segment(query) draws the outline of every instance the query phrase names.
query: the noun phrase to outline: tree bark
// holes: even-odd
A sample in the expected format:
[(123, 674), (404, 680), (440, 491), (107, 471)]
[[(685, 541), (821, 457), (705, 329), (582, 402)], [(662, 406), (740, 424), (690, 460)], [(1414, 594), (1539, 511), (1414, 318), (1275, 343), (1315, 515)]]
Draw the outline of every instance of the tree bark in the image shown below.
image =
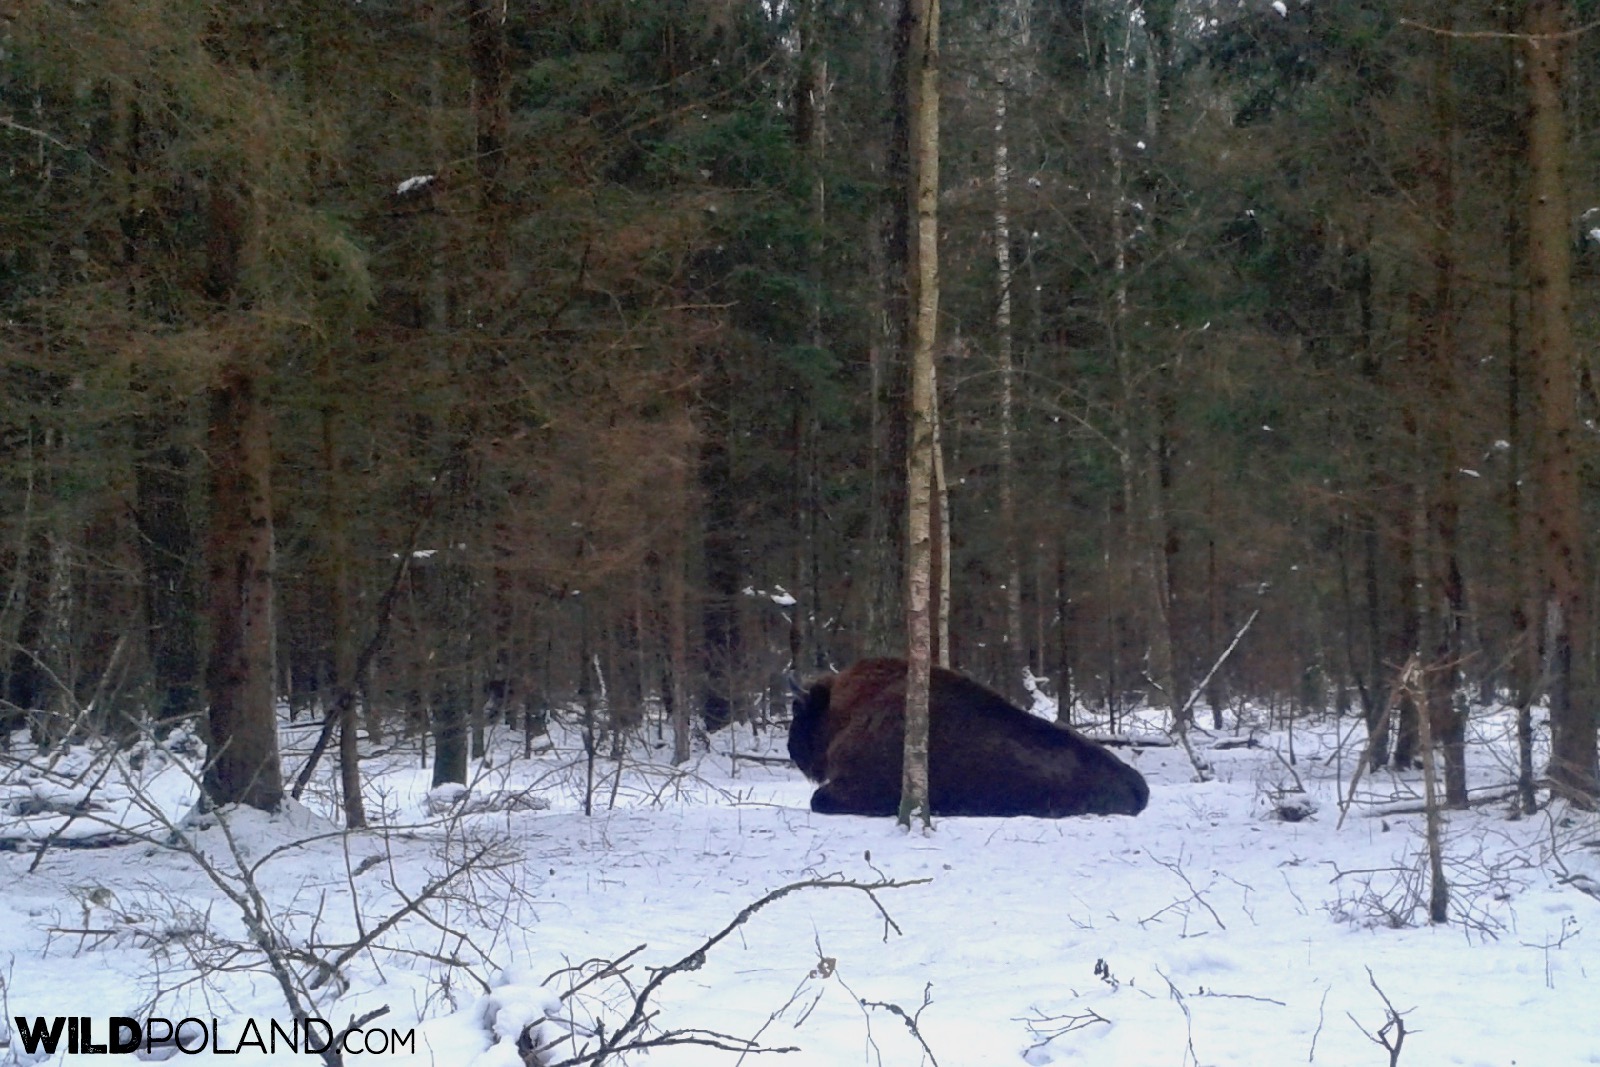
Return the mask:
[[(1518, 751), (1517, 797), (1523, 814), (1532, 816), (1537, 810), (1533, 745), (1532, 707), (1539, 690), (1539, 660), (1534, 620), (1537, 583), (1530, 548), (1530, 523), (1522, 487), (1528, 468), (1524, 402), (1525, 355), (1524, 350), (1528, 282), (1525, 259), (1528, 243), (1525, 224), (1527, 180), (1525, 144), (1520, 144), (1506, 159), (1505, 218), (1506, 269), (1509, 281), (1506, 298), (1506, 362), (1505, 385), (1508, 456), (1504, 492), (1509, 541), (1505, 574), (1510, 593), (1507, 615), (1510, 642), (1511, 686), (1515, 708)], [(1515, 85), (1522, 47), (1513, 41), (1505, 52), (1506, 82)], [(1507, 34), (1516, 32), (1518, 13), (1508, 5), (1505, 13)]]
[[(19, 562), (23, 575), (19, 618), (7, 681), (8, 700), (25, 712), (31, 738), (45, 750), (68, 738), (76, 715), (75, 671), (72, 659), (72, 623), (74, 588), (67, 510), (49, 509), (31, 516)], [(65, 449), (64, 435), (56, 428), (30, 428), (27, 478), (51, 497), (58, 491), (52, 469)]]
[(913, 69), (912, 64), (913, 0), (900, 0), (891, 27), (892, 50), (888, 144), (884, 170), (885, 201), (880, 222), (880, 239), (874, 246), (878, 302), (871, 357), (871, 511), (869, 522), (866, 610), (866, 644), (873, 649), (892, 649), (905, 617), (906, 561), (900, 548), (905, 542), (904, 518), (907, 506), (906, 472), (908, 468), (907, 406), (909, 333), (915, 312), (910, 292), (914, 203), (908, 190), (912, 188)]
[(1527, 222), (1529, 283), (1529, 356), (1535, 381), (1533, 529), (1540, 558), (1546, 653), (1550, 662), (1551, 754), (1548, 772), (1554, 790), (1590, 807), (1597, 795), (1595, 714), (1586, 551), (1580, 506), (1576, 358), (1572, 322), (1570, 225), (1566, 176), (1568, 126), (1564, 98), (1570, 63), (1571, 39), (1561, 36), (1570, 24), (1568, 5), (1560, 0), (1529, 0), (1524, 10), (1525, 54), (1523, 73), (1528, 95), (1526, 140), (1530, 194)]
[(938, 68), (939, 0), (904, 0), (911, 16), (907, 113), (912, 117), (913, 173), (912, 197), (917, 217), (913, 283), (915, 313), (912, 329), (907, 496), (906, 615), (908, 671), (904, 762), (899, 822), (908, 828), (915, 816), (925, 828), (932, 825), (928, 770), (929, 694), (934, 656), (934, 521), (937, 446), (934, 365), (939, 294), (937, 209), (939, 174), (939, 123)]
[(461, 672), (447, 668), (441, 674), (435, 689), (430, 721), (435, 748), (431, 787), (435, 788), (448, 784), (466, 784), (469, 764), (468, 709), (468, 680)]
[[(1429, 456), (1427, 483), (1428, 591), (1426, 613), (1431, 631), (1432, 678), (1426, 690), (1430, 699), (1431, 733), (1443, 745), (1446, 804), (1459, 808), (1467, 807), (1465, 702), (1461, 693), (1465, 588), (1460, 562), (1460, 463), (1455, 430), (1460, 408), (1455, 321), (1455, 115), (1452, 84), (1453, 40), (1444, 32), (1434, 36), (1435, 55), (1432, 81), (1434, 137), (1429, 163), (1434, 191), (1431, 261), (1434, 286), (1428, 309), (1429, 325), (1426, 338)], [(1441, 29), (1453, 29), (1453, 18), (1446, 12)]]
[[(136, 366), (129, 383), (140, 409), (132, 428), (137, 531), (143, 582), (143, 601), (150, 665), (158, 706), (154, 713), (156, 731), (163, 736), (178, 721), (200, 713), (202, 705), (201, 618), (197, 560), (200, 554), (191, 501), (195, 481), (193, 445), (182, 438), (192, 412), (189, 401), (157, 383), (158, 369)], [(121, 266), (128, 280), (128, 303), (135, 316), (159, 312), (144, 283), (142, 258), (157, 244), (155, 229), (139, 206), (139, 191), (149, 146), (142, 105), (133, 93), (117, 97), (121, 121), (121, 162), (126, 191), (120, 220), (124, 236)]]
[(195, 565), (197, 543), (190, 511), (190, 452), (173, 439), (174, 429), (185, 421), (182, 404), (166, 398), (146, 396), (153, 409), (140, 417), (136, 433), (135, 486), (140, 553), (143, 572), (145, 620), (151, 665), (158, 704), (154, 720), (159, 731), (200, 711), (200, 618)]
[(284, 793), (278, 746), (273, 687), (272, 601), (273, 526), (270, 487), (271, 459), (269, 419), (262, 369), (250, 355), (233, 355), (222, 368), (210, 389), (209, 447), (211, 463), (211, 516), (207, 552), (211, 645), (206, 674), (209, 758), (204, 780), (208, 797), (217, 806), (240, 803), (271, 812), (280, 806)]
[(346, 825), (352, 830), (367, 826), (362, 795), (358, 744), (359, 728), (356, 700), (345, 697), (356, 688), (356, 655), (350, 608), (350, 551), (345, 519), (347, 505), (338, 436), (341, 413), (331, 372), (332, 356), (325, 352), (322, 370), (325, 405), (322, 412), (322, 454), (325, 489), (323, 504), (323, 531), (326, 542), (324, 564), (328, 614), (331, 628), (334, 700), (324, 708), (324, 715), (338, 715), (340, 781)]
[(1008, 2), (999, 23), (1001, 38), (997, 43), (1001, 58), (994, 88), (993, 184), (995, 201), (993, 229), (996, 263), (996, 306), (995, 319), (997, 368), (999, 375), (999, 514), (1004, 555), (1005, 635), (1008, 676), (1002, 689), (1014, 700), (1023, 696), (1023, 676), (1032, 664), (1023, 630), (1022, 613), (1021, 548), (1016, 516), (1015, 462), (1013, 453), (1015, 389), (1010, 199), (1010, 131), (1008, 125), (1008, 96), (1016, 68), (1012, 50), (1026, 17), (1021, 4)]
[(509, 263), (509, 235), (505, 218), (506, 189), (504, 177), (509, 121), (506, 21), (508, 0), (467, 0), (466, 16), (470, 65), (473, 79), (472, 100), (475, 131), (475, 160), (478, 180), (479, 208), (488, 295), (503, 290)]
[(740, 567), (738, 556), (739, 529), (734, 498), (732, 458), (730, 452), (732, 388), (725, 352), (716, 349), (707, 353), (703, 362), (702, 399), (702, 433), (699, 458), (705, 588), (702, 604), (703, 668), (702, 720), (706, 729), (713, 732), (728, 725), (734, 718), (733, 690), (739, 646), (738, 607)]
[[(803, 153), (810, 183), (809, 210), (811, 229), (808, 250), (807, 279), (811, 292), (807, 307), (807, 341), (816, 352), (825, 352), (829, 343), (823, 316), (827, 288), (825, 236), (828, 220), (828, 185), (826, 179), (830, 70), (822, 26), (822, 0), (806, 0), (800, 7), (799, 36), (800, 67), (794, 92), (794, 134), (798, 149)], [(819, 537), (822, 508), (818, 444), (821, 432), (813, 391), (798, 392), (794, 417), (795, 457), (794, 529), (797, 534), (793, 588), (797, 601), (791, 608), (791, 671), (799, 672), (804, 664), (821, 667), (827, 660), (818, 629), (822, 617)]]

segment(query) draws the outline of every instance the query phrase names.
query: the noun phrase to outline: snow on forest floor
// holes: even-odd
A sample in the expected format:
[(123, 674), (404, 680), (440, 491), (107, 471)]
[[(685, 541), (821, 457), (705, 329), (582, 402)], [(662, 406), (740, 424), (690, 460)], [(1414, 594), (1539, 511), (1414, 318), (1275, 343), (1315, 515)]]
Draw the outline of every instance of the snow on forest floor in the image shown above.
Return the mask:
[[(470, 797), (492, 811), (432, 815), (417, 754), (392, 741), (365, 760), (367, 808), (382, 829), (341, 835), (328, 772), (287, 815), (234, 814), (190, 829), (191, 852), (162, 843), (195, 796), (187, 760), (146, 750), (137, 771), (120, 762), (85, 796), (105, 766), (74, 749), (45, 773), (16, 746), (0, 777), (0, 837), (59, 829), (66, 803), (100, 808), (73, 821), (68, 836), (127, 826), (151, 839), (99, 848), (0, 853), (0, 1040), (13, 1017), (201, 1019), (231, 1051), (249, 1026), (290, 1019), (284, 995), (245, 923), (258, 888), (267, 930), (317, 1015), (337, 1027), (384, 1007), (358, 1041), (415, 1030), (413, 1049), (347, 1059), (473, 1067), (515, 1067), (517, 1035), (535, 1018), (545, 1039), (570, 1035), (544, 1058), (557, 1063), (624, 1025), (653, 975), (688, 958), (645, 997), (649, 1037), (671, 1032), (730, 1047), (745, 1039), (788, 1054), (746, 1054), (742, 1063), (967, 1067), (1006, 1063), (1128, 1065), (1558, 1065), (1600, 1063), (1600, 961), (1589, 948), (1600, 907), (1600, 821), (1558, 806), (1521, 820), (1498, 798), (1446, 816), (1445, 859), (1453, 891), (1449, 924), (1428, 926), (1419, 774), (1365, 777), (1341, 828), (1338, 809), (1363, 736), (1354, 719), (1298, 722), (1290, 735), (1248, 720), (1196, 739), (1216, 778), (1200, 784), (1179, 748), (1118, 748), (1151, 781), (1151, 805), (1140, 817), (941, 819), (932, 834), (902, 832), (888, 819), (812, 815), (808, 784), (784, 761), (782, 731), (725, 730), (688, 768), (671, 768), (664, 748), (637, 739), (620, 762), (598, 759), (591, 816), (582, 812), (586, 775), (577, 734), (559, 726), (529, 761), (515, 732), (501, 736)], [(1475, 796), (1506, 792), (1514, 747), (1504, 714), (1478, 711), (1469, 758)], [(676, 1065), (740, 1064), (740, 1054), (696, 1043), (631, 1052), (624, 1062)], [(812, 886), (768, 902), (697, 959), (692, 954), (766, 893), (799, 882), (848, 882), (886, 887)], [(76, 1062), (85, 1056), (29, 1054), (13, 1027), (0, 1063)], [(1316, 810), (1298, 822), (1275, 814), (1299, 783)], [(244, 1045), (250, 1063), (295, 1061)], [(1253, 735), (1257, 747), (1213, 747)], [(344, 952), (365, 934), (376, 949)], [(1404, 1042), (1395, 1060), (1376, 1041)]]

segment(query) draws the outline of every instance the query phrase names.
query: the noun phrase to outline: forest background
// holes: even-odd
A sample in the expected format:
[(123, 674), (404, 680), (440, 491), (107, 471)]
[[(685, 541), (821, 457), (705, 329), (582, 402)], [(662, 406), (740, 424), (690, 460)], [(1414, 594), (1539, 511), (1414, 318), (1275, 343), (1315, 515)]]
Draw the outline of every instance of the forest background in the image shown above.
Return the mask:
[[(573, 699), (618, 731), (658, 708), (681, 758), (699, 727), (764, 716), (783, 699), (783, 675), (903, 650), (909, 148), (904, 8), (887, 0), (674, 0), (263, 2), (22, 0), (0, 12), (0, 576), (0, 661), (10, 722), (45, 740), (210, 712), (219, 798), (271, 802), (259, 715), (275, 701), (345, 731), (432, 737), (437, 781), (461, 781), (489, 720), (529, 725)], [(1600, 11), (1590, 2), (949, 1), (943, 9), (940, 405), (949, 512), (952, 663), (1021, 699), (1031, 676), (1061, 698), (1120, 713), (1146, 700), (1186, 713), (1248, 699), (1284, 709), (1339, 707), (1394, 726), (1373, 762), (1416, 758), (1418, 687), (1394, 684), (1415, 655), (1451, 772), (1476, 697), (1551, 703), (1554, 783), (1579, 797), (1596, 791), (1595, 343), (1600, 332)], [(1250, 618), (1251, 630), (1197, 695), (1208, 669)]]

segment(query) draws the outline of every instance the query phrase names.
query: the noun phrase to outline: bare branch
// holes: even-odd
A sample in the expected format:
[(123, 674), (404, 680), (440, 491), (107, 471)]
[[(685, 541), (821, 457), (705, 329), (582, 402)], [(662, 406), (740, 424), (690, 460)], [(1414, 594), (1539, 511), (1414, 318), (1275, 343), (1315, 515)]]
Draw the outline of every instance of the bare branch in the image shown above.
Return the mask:
[(111, 173), (110, 169), (93, 155), (88, 149), (65, 142), (45, 131), (19, 123), (12, 116), (0, 115), (0, 128), (6, 128), (33, 137), (70, 153), (81, 155), (92, 165), (107, 174)]
[[(798, 1051), (792, 1048), (769, 1048), (758, 1045), (755, 1041), (698, 1029), (671, 1030), (654, 1037), (644, 1036), (656, 1014), (649, 1001), (665, 981), (676, 974), (697, 970), (704, 966), (709, 952), (752, 918), (762, 908), (793, 893), (808, 889), (851, 889), (864, 893), (887, 915), (875, 894), (880, 890), (904, 888), (932, 881), (928, 878), (899, 881), (885, 879), (874, 882), (859, 882), (833, 877), (797, 881), (771, 891), (740, 910), (731, 921), (676, 962), (653, 972), (649, 980), (634, 994), (628, 1017), (608, 1034), (597, 1030), (598, 1043), (548, 1067), (578, 1067), (602, 1064), (615, 1055), (641, 1049), (678, 1044), (693, 1044), (742, 1053)], [(595, 961), (603, 964), (600, 975), (621, 975), (627, 970), (617, 965), (640, 952), (641, 945), (616, 961)]]
[(1404, 1013), (1398, 1011), (1376, 981), (1369, 966), (1368, 969), (1369, 983), (1383, 1001), (1386, 1012), (1386, 1021), (1375, 1033), (1367, 1030), (1347, 1011), (1347, 1017), (1374, 1043), (1384, 1048), (1389, 1053), (1389, 1067), (1398, 1067), (1399, 1058), (1405, 1037), (1409, 1032), (1404, 1021)]
[(1600, 27), (1600, 19), (1572, 29), (1553, 33), (1536, 34), (1508, 31), (1496, 31), (1492, 30), (1470, 31), (1455, 30), (1438, 27), (1407, 18), (1400, 18), (1399, 25), (1448, 38), (1475, 40), (1505, 40), (1525, 42), (1536, 44), (1543, 41), (1566, 40), (1585, 35)]
[(1252, 612), (1197, 685), (1193, 689), (1181, 708), (1175, 711), (1171, 733), (1186, 753), (1199, 781), (1210, 781), (1211, 769), (1196, 753), (1190, 740), (1187, 725), (1194, 705), (1217, 671), (1231, 656), (1260, 613), (1259, 608)]
[(938, 1067), (936, 1058), (920, 1031), (919, 1022), (923, 1010), (931, 1004), (931, 981), (925, 986), (922, 1004), (914, 1014), (909, 1014), (898, 1004), (861, 1000), (863, 1007), (884, 1009), (899, 1017), (923, 1050), (933, 1067)]

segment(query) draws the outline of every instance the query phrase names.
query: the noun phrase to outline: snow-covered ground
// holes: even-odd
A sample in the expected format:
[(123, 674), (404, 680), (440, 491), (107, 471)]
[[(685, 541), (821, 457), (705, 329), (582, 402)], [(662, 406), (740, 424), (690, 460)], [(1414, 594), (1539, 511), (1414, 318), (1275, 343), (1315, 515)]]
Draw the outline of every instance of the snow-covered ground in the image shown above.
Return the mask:
[[(1355, 720), (1299, 721), (1290, 735), (1247, 716), (1221, 735), (1196, 735), (1216, 778), (1201, 784), (1178, 748), (1118, 748), (1151, 782), (1151, 805), (1140, 817), (942, 819), (931, 834), (903, 833), (886, 819), (812, 815), (807, 784), (783, 760), (782, 731), (727, 730), (687, 768), (670, 768), (665, 749), (636, 738), (622, 762), (596, 761), (592, 816), (582, 812), (586, 773), (577, 735), (559, 723), (533, 760), (521, 760), (521, 735), (503, 733), (469, 799), (488, 811), (433, 815), (417, 753), (392, 739), (366, 759), (368, 808), (380, 830), (340, 835), (327, 774), (283, 817), (239, 813), (189, 829), (190, 850), (144, 840), (90, 849), (0, 852), (0, 975), (4, 1020), (89, 1016), (98, 1042), (108, 1017), (199, 1019), (231, 1051), (250, 1027), (290, 1021), (282, 983), (255, 945), (266, 937), (314, 1014), (337, 1028), (381, 1008), (358, 1041), (414, 1032), (413, 1049), (346, 1057), (346, 1061), (516, 1067), (518, 1035), (534, 1020), (555, 1064), (625, 1026), (643, 993), (643, 1041), (676, 1032), (700, 1042), (632, 1052), (622, 1062), (674, 1065), (739, 1064), (741, 1039), (788, 1054), (745, 1054), (743, 1063), (973, 1067), (995, 1064), (1242, 1065), (1391, 1063), (1376, 1041), (1401, 1042), (1400, 1065), (1570, 1065), (1600, 1062), (1600, 961), (1591, 950), (1600, 872), (1600, 822), (1559, 806), (1520, 820), (1501, 799), (1445, 816), (1452, 922), (1428, 926), (1419, 775), (1363, 778), (1341, 828), (1340, 806), (1362, 739)], [(59, 808), (90, 801), (68, 834), (104, 833), (109, 821), (161, 842), (195, 794), (187, 761), (151, 751), (104, 774), (76, 749), (45, 773), (12, 757), (0, 772), (0, 836), (46, 833), (64, 823)], [(1478, 712), (1470, 756), (1475, 795), (1496, 796), (1511, 782), (1509, 730), (1503, 713)], [(101, 1062), (83, 1055), (28, 1053), (13, 1025), (0, 1062)], [(290, 1063), (245, 1043), (242, 1060), (207, 1051), (183, 1062)], [(769, 892), (812, 882), (753, 911), (699, 958), (695, 952)], [(1256, 747), (1214, 747), (1254, 736)]]

